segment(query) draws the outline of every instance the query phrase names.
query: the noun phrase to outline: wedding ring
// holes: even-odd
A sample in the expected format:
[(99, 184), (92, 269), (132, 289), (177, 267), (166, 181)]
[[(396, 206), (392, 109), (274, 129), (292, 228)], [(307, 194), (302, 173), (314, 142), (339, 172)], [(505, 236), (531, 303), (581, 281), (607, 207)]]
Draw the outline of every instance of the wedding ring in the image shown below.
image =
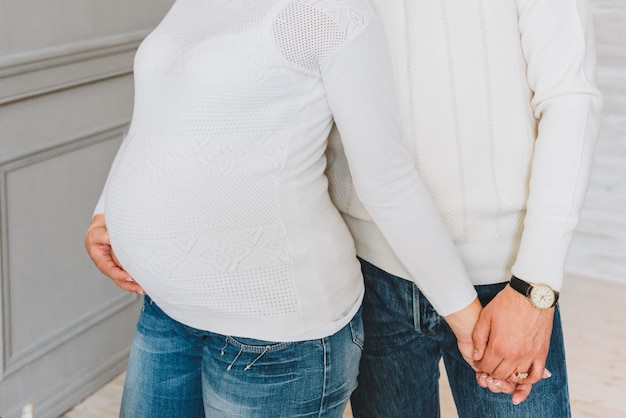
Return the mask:
[(528, 372), (522, 372), (516, 371), (515, 370), (514, 375), (521, 380), (523, 380), (527, 378), (528, 376)]

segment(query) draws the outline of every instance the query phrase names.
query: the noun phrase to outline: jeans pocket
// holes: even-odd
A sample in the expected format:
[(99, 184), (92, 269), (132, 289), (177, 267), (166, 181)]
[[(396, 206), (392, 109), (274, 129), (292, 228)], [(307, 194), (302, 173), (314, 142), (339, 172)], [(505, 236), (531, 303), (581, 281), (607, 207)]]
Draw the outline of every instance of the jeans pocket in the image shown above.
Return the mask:
[(363, 323), (362, 316), (362, 308), (360, 308), (355, 315), (349, 323), (352, 339), (353, 343), (358, 346), (363, 351), (365, 336)]

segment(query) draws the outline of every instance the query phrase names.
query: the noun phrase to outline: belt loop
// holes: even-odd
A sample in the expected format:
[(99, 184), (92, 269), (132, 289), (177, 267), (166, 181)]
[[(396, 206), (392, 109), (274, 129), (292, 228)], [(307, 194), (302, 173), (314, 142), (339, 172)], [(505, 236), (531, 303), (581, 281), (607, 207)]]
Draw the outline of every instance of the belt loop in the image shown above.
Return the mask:
[(414, 328), (416, 331), (421, 332), (421, 325), (420, 302), (420, 297), (421, 293), (415, 284), (411, 282), (412, 298), (413, 316)]

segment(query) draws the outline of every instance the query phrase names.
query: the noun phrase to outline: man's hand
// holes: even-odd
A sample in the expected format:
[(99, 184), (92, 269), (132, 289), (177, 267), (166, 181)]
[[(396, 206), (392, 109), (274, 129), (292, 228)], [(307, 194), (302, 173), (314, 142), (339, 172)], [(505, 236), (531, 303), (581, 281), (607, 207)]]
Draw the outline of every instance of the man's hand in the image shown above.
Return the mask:
[[(554, 309), (540, 310), (532, 306), (527, 299), (507, 285), (482, 311), (474, 329), (473, 336), (474, 346), (476, 350), (474, 358), (476, 367), (482, 372), (498, 380), (507, 381), (519, 384), (513, 397), (513, 403), (519, 403), (527, 398), (533, 384), (544, 378), (545, 363), (549, 348), (554, 313)], [(515, 376), (515, 372), (528, 372), (528, 377), (521, 379)], [(479, 385), (481, 381), (479, 376)]]
[(145, 294), (143, 288), (131, 278), (129, 274), (123, 269), (112, 250), (105, 222), (104, 215), (97, 213), (94, 217), (86, 233), (84, 243), (86, 249), (88, 254), (98, 269), (107, 276), (119, 287), (127, 291), (141, 294)]

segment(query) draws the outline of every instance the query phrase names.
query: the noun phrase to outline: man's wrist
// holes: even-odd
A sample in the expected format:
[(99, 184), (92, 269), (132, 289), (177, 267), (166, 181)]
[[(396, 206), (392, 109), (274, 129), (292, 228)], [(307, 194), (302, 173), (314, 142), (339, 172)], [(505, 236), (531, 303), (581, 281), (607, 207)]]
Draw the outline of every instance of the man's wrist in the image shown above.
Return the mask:
[(509, 282), (510, 287), (525, 297), (526, 297), (532, 306), (539, 309), (548, 309), (553, 308), (557, 304), (559, 297), (559, 293), (546, 284), (528, 282), (519, 278), (514, 275), (513, 274)]

